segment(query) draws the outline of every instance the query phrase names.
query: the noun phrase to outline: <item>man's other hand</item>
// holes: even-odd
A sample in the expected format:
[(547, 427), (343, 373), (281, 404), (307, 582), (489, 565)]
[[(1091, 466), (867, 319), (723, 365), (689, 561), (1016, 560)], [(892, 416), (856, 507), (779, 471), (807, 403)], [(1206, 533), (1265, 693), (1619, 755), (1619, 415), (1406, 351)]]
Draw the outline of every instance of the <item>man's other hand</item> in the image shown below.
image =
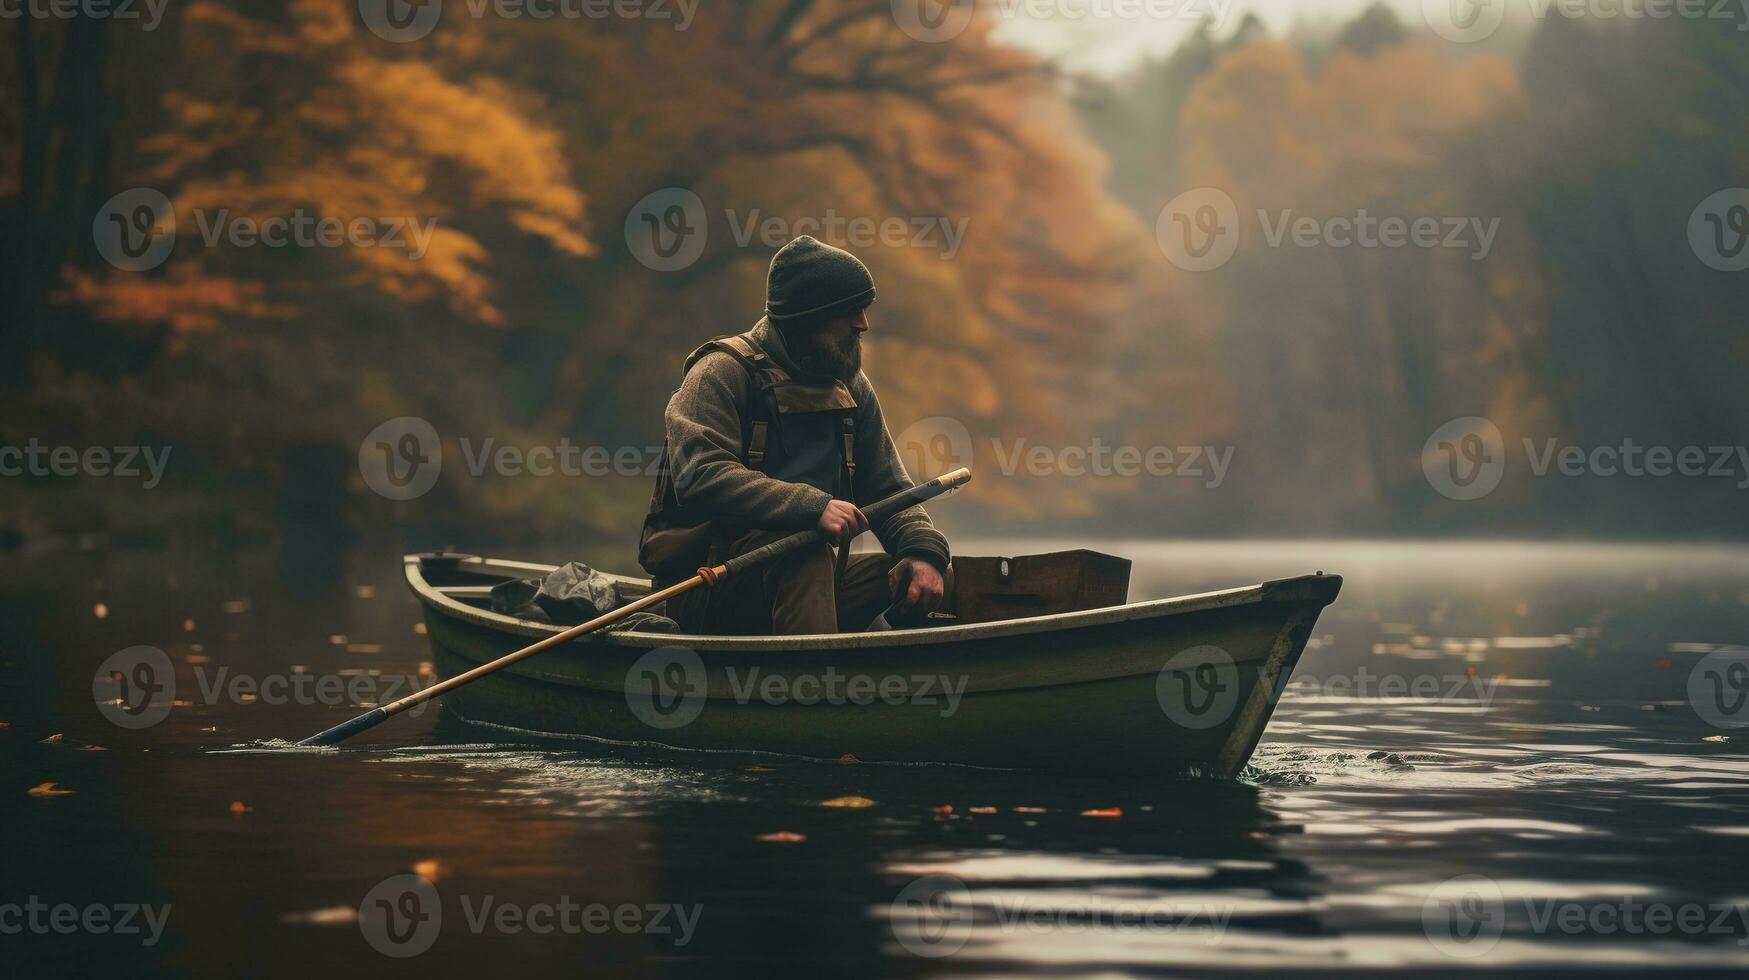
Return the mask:
[(818, 521), (817, 527), (831, 543), (842, 546), (847, 545), (854, 537), (870, 529), (869, 521), (860, 509), (850, 502), (836, 499), (829, 502)]
[(904, 593), (902, 599), (906, 606), (930, 612), (939, 611), (944, 602), (945, 584), (941, 573), (928, 561), (913, 558), (907, 560), (907, 574), (904, 580)]

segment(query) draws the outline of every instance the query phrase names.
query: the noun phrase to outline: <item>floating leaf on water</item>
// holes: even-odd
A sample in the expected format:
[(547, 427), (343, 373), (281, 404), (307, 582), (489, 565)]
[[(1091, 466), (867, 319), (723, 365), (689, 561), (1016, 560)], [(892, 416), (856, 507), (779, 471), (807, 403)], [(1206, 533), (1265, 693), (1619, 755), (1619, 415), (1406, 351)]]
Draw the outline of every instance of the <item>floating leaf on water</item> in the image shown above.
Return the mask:
[(346, 652), (356, 654), (379, 654), (384, 650), (383, 645), (371, 643), (350, 643), (346, 645)]
[(253, 812), (254, 808), (245, 804), (241, 801), (232, 801), (229, 807), (229, 811), (234, 815), (240, 815)]
[(375, 598), (377, 591), (374, 586), (363, 585), (355, 587), (354, 591), (357, 598), (366, 600)]
[(439, 860), (435, 858), (428, 858), (416, 862), (412, 865), (411, 871), (434, 885), (446, 870)]
[(1092, 809), (1084, 811), (1079, 815), (1086, 817), (1110, 819), (1122, 818), (1123, 810), (1119, 807), (1113, 807), (1101, 809)]
[(969, 808), (969, 812), (975, 814), (994, 814), (999, 812), (998, 808), (991, 806), (976, 806)]
[(422, 622), (418, 622), (413, 625), (413, 632), (418, 635), (426, 635), (427, 631), (426, 624)]
[(74, 791), (58, 789), (56, 782), (51, 781), (42, 783), (28, 790), (26, 795), (42, 798), (73, 795)]
[(865, 808), (875, 806), (876, 802), (869, 798), (858, 796), (842, 796), (822, 801), (819, 805), (823, 807), (840, 808)]
[(183, 622), (182, 627), (185, 632), (193, 632), (196, 628), (196, 622), (191, 618), (185, 618)]
[(754, 765), (745, 767), (743, 771), (761, 773), (765, 772), (772, 772), (776, 771), (774, 768), (770, 767)]
[(929, 811), (939, 814), (952, 814), (954, 809), (951, 805), (942, 805), (935, 807), (931, 807)]
[(208, 733), (217, 733), (218, 729), (217, 726), (202, 727), (200, 731)]
[(56, 733), (49, 736), (41, 741), (41, 744), (53, 744), (58, 743), (64, 740), (64, 735), (60, 733)]
[(343, 646), (348, 642), (348, 638), (343, 634), (331, 634), (328, 639), (329, 644), (337, 646)]
[[(1725, 735), (1712, 735), (1703, 737), (1702, 741), (1713, 742), (1729, 742), (1729, 736)], [(5, 727), (3, 723), (0, 723), (0, 727)]]
[(192, 665), (203, 665), (210, 662), (210, 658), (206, 656), (197, 654), (190, 654), (184, 657), (186, 662)]
[(9, 729), (11, 726), (9, 722), (0, 721), (0, 730)]
[(851, 753), (845, 753), (837, 760), (839, 764), (847, 765), (860, 763), (861, 760)]
[(106, 604), (99, 602), (93, 608), (93, 614), (96, 619), (105, 619), (109, 614), (109, 610)]
[(228, 614), (236, 615), (246, 613), (250, 610), (251, 605), (249, 599), (243, 599), (224, 601), (221, 605), (222, 610)]
[(1018, 806), (1013, 808), (1015, 813), (1044, 813), (1048, 812), (1045, 808), (1028, 806)]
[(1654, 662), (1654, 665), (1657, 669), (1664, 670), (1670, 669), (1672, 665), (1672, 661), (1667, 658), (1662, 658)]
[(807, 839), (803, 834), (787, 831), (779, 831), (756, 836), (756, 840), (763, 842), (788, 843), (798, 843), (803, 842)]

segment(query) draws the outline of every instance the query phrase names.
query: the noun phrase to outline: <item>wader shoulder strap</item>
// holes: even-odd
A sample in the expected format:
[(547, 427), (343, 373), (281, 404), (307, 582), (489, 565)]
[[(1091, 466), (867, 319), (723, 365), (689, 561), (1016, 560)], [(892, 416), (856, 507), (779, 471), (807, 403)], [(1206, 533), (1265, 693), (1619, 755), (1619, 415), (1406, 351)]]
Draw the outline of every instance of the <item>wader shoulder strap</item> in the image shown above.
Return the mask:
[(854, 491), (854, 480), (856, 471), (855, 452), (855, 419), (853, 415), (846, 415), (843, 419), (843, 454), (845, 466), (852, 483), (852, 488)]
[(757, 470), (765, 460), (770, 420), (764, 417), (766, 401), (762, 393), (790, 380), (789, 375), (781, 368), (746, 334), (715, 338), (698, 348), (686, 359), (685, 370), (689, 371), (704, 355), (713, 351), (723, 351), (735, 358), (759, 388), (761, 394), (755, 396), (746, 413), (750, 420), (746, 449), (746, 463)]

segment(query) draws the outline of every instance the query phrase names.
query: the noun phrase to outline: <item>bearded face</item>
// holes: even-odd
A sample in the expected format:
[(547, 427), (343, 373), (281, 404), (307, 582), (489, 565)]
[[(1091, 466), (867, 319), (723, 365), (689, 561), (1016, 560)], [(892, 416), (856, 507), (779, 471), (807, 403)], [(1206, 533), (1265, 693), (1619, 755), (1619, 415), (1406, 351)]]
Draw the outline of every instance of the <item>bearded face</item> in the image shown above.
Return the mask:
[(862, 368), (861, 334), (867, 329), (866, 313), (859, 311), (851, 315), (827, 320), (797, 338), (786, 333), (790, 352), (802, 373), (814, 377), (835, 379), (849, 384)]

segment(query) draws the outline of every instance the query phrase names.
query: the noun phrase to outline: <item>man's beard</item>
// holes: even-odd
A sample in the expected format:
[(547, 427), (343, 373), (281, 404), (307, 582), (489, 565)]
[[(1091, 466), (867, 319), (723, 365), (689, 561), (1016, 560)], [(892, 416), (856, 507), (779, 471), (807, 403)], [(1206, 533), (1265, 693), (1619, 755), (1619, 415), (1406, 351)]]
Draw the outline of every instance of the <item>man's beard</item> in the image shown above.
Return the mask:
[(826, 330), (811, 331), (800, 343), (792, 346), (792, 355), (802, 373), (813, 377), (830, 378), (848, 383), (856, 377), (862, 365), (861, 335), (855, 332), (842, 342), (835, 342), (828, 337)]

